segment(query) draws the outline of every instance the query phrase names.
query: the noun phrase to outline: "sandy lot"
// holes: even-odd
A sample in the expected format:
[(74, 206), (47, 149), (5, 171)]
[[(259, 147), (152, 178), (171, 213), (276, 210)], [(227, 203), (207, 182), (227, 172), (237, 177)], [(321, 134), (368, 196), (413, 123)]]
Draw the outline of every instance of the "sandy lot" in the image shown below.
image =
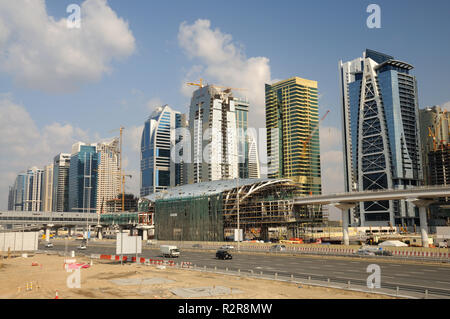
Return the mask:
[[(151, 265), (126, 264), (122, 265), (108, 261), (93, 260), (93, 267), (81, 269), (81, 288), (67, 288), (67, 278), (74, 273), (67, 272), (64, 268), (64, 257), (52, 255), (36, 254), (27, 258), (19, 257), (0, 260), (0, 299), (53, 299), (58, 291), (58, 299), (122, 299), (126, 298), (141, 299), (186, 299), (170, 291), (178, 288), (225, 287), (233, 292), (218, 296), (200, 297), (205, 299), (209, 298), (218, 299), (224, 298), (239, 299), (243, 298), (256, 299), (347, 299), (361, 298), (382, 299), (390, 297), (379, 295), (316, 287), (304, 286), (300, 288), (298, 284), (292, 283), (207, 273), (184, 269), (176, 269), (169, 267), (163, 270)], [(138, 278), (146, 280), (138, 284), (125, 285), (112, 282), (114, 280), (131, 281)], [(77, 262), (91, 263), (89, 258), (76, 257)], [(160, 280), (172, 281), (163, 283), (153, 283)], [(29, 289), (32, 281), (33, 289)]]

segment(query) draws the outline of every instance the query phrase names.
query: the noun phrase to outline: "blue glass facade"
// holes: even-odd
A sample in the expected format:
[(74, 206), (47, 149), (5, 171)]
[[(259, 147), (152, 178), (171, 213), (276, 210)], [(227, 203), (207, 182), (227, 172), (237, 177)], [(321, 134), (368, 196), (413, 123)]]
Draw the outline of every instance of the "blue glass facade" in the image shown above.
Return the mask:
[[(351, 170), (347, 170), (347, 180), (353, 183), (352, 189), (359, 190), (368, 190), (404, 188), (420, 185), (422, 178), (418, 118), (417, 87), (415, 77), (408, 73), (413, 67), (406, 63), (396, 60), (391, 56), (370, 50), (366, 50), (363, 57), (341, 65), (341, 78), (343, 90), (343, 109), (345, 114), (343, 118), (349, 117), (348, 122), (344, 122), (345, 127), (349, 132), (351, 147), (344, 145), (345, 150), (351, 149), (351, 153), (347, 151), (344, 156), (351, 157)], [(357, 207), (355, 216), (360, 216), (359, 224), (365, 226), (371, 225), (376, 226), (399, 224), (411, 225), (417, 222), (418, 211), (414, 206), (404, 201), (380, 201), (362, 203)]]
[(100, 163), (100, 154), (97, 153), (96, 146), (81, 145), (78, 152), (72, 155), (70, 160), (69, 177), (69, 188), (68, 209), (72, 212), (90, 212), (95, 213), (96, 211), (97, 187), (98, 173), (98, 167)]
[(141, 183), (140, 196), (146, 196), (152, 193), (166, 189), (172, 186), (181, 185), (182, 179), (183, 168), (181, 164), (175, 164), (171, 159), (171, 149), (175, 144), (175, 129), (183, 124), (182, 114), (175, 112), (168, 106), (164, 106), (155, 111), (145, 123), (141, 139)]

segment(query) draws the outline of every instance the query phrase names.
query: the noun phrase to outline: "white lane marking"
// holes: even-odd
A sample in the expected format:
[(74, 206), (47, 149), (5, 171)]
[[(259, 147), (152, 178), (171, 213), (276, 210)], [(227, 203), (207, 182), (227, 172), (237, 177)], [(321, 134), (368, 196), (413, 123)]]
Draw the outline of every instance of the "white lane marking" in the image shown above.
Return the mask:
[(446, 284), (450, 284), (450, 282), (438, 281), (435, 282)]

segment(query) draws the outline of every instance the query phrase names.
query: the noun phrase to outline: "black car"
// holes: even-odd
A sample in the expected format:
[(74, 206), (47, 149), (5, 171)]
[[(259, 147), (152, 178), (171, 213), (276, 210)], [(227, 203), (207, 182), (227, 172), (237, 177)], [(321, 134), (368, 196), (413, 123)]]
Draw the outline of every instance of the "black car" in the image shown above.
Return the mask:
[(226, 250), (218, 250), (216, 253), (216, 258), (224, 260), (228, 259), (232, 259), (232, 255)]

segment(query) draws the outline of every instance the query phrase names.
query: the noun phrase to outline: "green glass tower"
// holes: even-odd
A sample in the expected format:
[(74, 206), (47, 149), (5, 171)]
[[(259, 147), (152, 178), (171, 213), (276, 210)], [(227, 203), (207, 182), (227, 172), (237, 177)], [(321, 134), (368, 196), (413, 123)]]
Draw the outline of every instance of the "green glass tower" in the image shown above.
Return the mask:
[(297, 77), (293, 77), (270, 85), (266, 84), (265, 89), (267, 140), (267, 153), (269, 161), (268, 174), (269, 178), (289, 178), (300, 186), (300, 195), (314, 195), (321, 194), (321, 183), (320, 160), (318, 104), (318, 86), (316, 81), (308, 80)]

